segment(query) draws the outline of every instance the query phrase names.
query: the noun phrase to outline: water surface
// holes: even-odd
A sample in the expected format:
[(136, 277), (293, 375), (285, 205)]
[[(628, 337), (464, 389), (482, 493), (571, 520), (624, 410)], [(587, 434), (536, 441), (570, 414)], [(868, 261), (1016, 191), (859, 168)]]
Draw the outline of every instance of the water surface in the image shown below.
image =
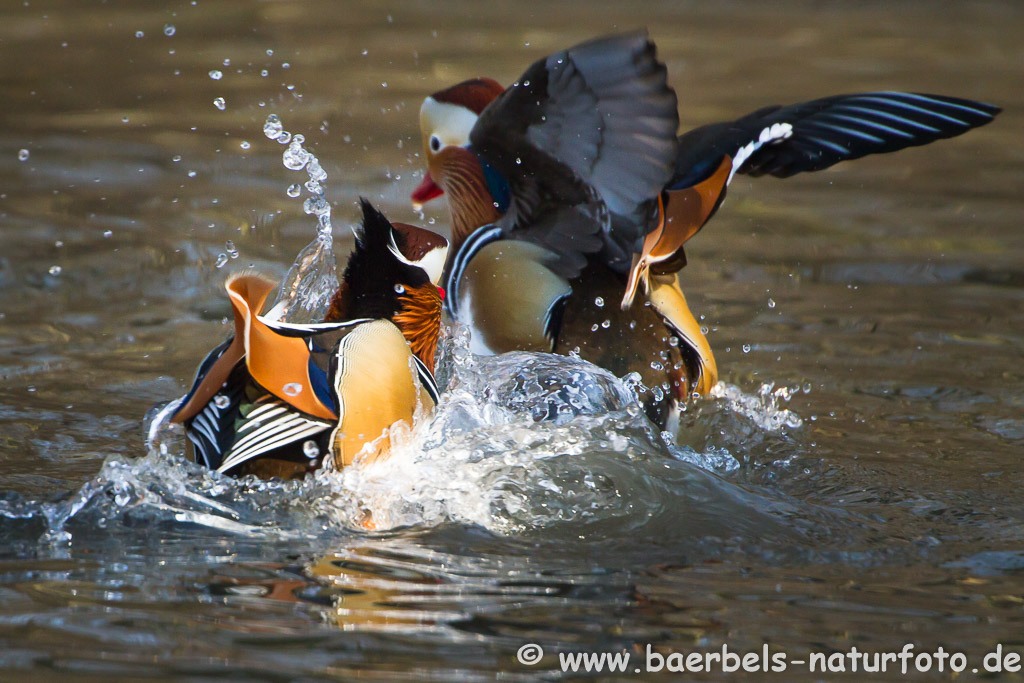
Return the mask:
[[(999, 642), (1021, 651), (1024, 562), (1020, 459), (1024, 442), (1024, 238), (1021, 7), (1016, 3), (687, 3), (554, 5), (550, 3), (184, 2), (161, 4), (28, 1), (2, 9), (0, 54), (0, 665), (4, 677), (159, 677), (489, 679), (557, 671), (557, 652), (660, 651), (757, 650), (765, 643), (796, 658), (813, 651), (955, 649), (978, 661)], [(649, 26), (679, 94), (684, 127), (740, 115), (761, 106), (871, 88), (935, 92), (992, 101), (1006, 110), (994, 124), (956, 139), (787, 180), (736, 178), (722, 211), (692, 244), (683, 280), (692, 308), (705, 316), (724, 381), (717, 394), (686, 412), (678, 439), (666, 439), (642, 419), (620, 381), (575, 361), (537, 358), (475, 361), (453, 346), (456, 382), (437, 421), (417, 432), (391, 463), (297, 484), (235, 482), (185, 463), (172, 437), (164, 453), (147, 453), (142, 436), (146, 409), (183, 393), (199, 358), (227, 333), (230, 310), (220, 288), (227, 271), (248, 265), (281, 275), (316, 229), (285, 188), (306, 178), (281, 166), (281, 146), (261, 134), (270, 112), (305, 138), (327, 171), (340, 254), (348, 250), (356, 196), (367, 195), (392, 218), (447, 228), (443, 203), (418, 218), (406, 198), (419, 179), (417, 112), (422, 96), (456, 80), (486, 74), (509, 83), (534, 59), (579, 40), (641, 24)], [(591, 387), (552, 424), (530, 419), (548, 405), (540, 380), (553, 375)], [(515, 661), (526, 642), (540, 643), (548, 654), (533, 668)]]

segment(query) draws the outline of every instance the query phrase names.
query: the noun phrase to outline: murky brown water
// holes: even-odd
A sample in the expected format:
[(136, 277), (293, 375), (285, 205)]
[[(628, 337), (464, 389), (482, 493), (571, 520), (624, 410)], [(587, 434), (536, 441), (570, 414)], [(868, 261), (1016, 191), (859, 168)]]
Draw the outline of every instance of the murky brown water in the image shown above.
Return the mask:
[[(1023, 7), (1018, 3), (688, 3), (388, 3), (189, 1), (165, 3), (27, 1), (0, 10), (0, 678), (190, 677), (491, 679), (498, 670), (519, 678), (557, 669), (559, 651), (660, 651), (759, 650), (763, 642), (795, 659), (816, 650), (962, 650), (974, 666), (999, 643), (1024, 652), (1024, 504), (1020, 460), (1024, 446), (1024, 172)], [(708, 474), (664, 454), (620, 415), (626, 437), (615, 437), (615, 421), (539, 429), (556, 452), (585, 446), (584, 468), (597, 478), (594, 513), (552, 494), (551, 480), (566, 492), (585, 477), (555, 458), (550, 481), (524, 483), (508, 472), (484, 496), (516, 490), (573, 520), (505, 508), (492, 516), (451, 495), (438, 510), (422, 504), (435, 480), (402, 490), (421, 507), (396, 511), (397, 529), (372, 535), (326, 521), (317, 488), (227, 485), (183, 465), (177, 455), (143, 457), (142, 418), (149, 405), (181, 394), (201, 356), (224, 336), (228, 307), (219, 287), (228, 269), (251, 263), (280, 274), (314, 231), (286, 187), (303, 179), (281, 167), (281, 148), (261, 135), (266, 114), (277, 113), (291, 132), (303, 132), (328, 172), (339, 238), (356, 215), (352, 200), (366, 194), (396, 220), (416, 221), (406, 199), (418, 180), (416, 112), (423, 96), (457, 79), (488, 74), (510, 82), (538, 56), (593, 35), (647, 24), (679, 92), (684, 127), (837, 92), (883, 89), (935, 92), (990, 101), (1006, 110), (995, 123), (960, 138), (787, 180), (737, 178), (722, 211), (690, 247), (684, 282), (693, 309), (705, 314), (728, 394), (688, 413), (682, 443), (706, 463), (716, 454), (740, 467)], [(541, 643), (548, 655), (534, 668), (515, 661), (525, 642)], [(755, 397), (768, 384), (801, 388), (788, 400)], [(793, 411), (790, 426), (767, 425), (773, 406)], [(229, 239), (241, 254), (222, 270), (214, 266)], [(576, 439), (592, 427), (609, 430), (593, 443)], [(426, 217), (445, 225), (443, 205)]]

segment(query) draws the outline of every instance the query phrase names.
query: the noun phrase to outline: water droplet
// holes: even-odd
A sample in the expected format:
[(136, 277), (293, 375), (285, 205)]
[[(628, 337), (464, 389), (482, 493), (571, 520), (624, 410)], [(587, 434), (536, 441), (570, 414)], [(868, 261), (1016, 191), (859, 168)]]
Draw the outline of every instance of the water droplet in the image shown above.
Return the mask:
[(215, 395), (213, 400), (216, 407), (220, 409), (226, 409), (230, 404), (230, 400), (227, 395), (220, 394)]
[(269, 73), (270, 72), (266, 69), (264, 69), (260, 71), (262, 77), (268, 77)]
[(601, 324), (602, 329), (607, 329), (611, 326), (611, 321), (609, 319), (605, 319)]
[(776, 305), (776, 303), (773, 299), (769, 298), (768, 303), (768, 307), (773, 309)]
[(251, 145), (248, 141), (244, 141), (240, 142), (240, 148), (244, 150), (246, 150), (250, 149)]
[(269, 56), (273, 56), (274, 52), (274, 50), (272, 49), (267, 49), (266, 51), (266, 55)]
[(302, 187), (300, 184), (296, 183), (289, 186), (286, 192), (288, 196), (294, 198), (298, 197), (301, 193)]
[(175, 155), (172, 157), (172, 161), (175, 162), (180, 162), (182, 158), (180, 155)]
[(192, 178), (196, 177), (197, 173), (195, 172), (197, 171), (191, 170), (187, 172), (188, 177)]
[(139, 30), (135, 32), (135, 37), (140, 39), (144, 37), (144, 32), (140, 30)]
[(105, 238), (110, 238), (113, 234), (112, 230), (108, 230), (104, 231), (103, 236)]
[(223, 75), (221, 71), (215, 69), (210, 71), (209, 72), (209, 77), (214, 80), (221, 80)]
[(56, 248), (60, 248), (64, 246), (64, 244), (62, 240), (59, 240), (55, 241), (55, 246)]
[(172, 24), (166, 24), (163, 29), (164, 34), (169, 37), (173, 36), (176, 31), (176, 27)]
[(226, 240), (225, 245), (226, 252), (232, 260), (239, 257), (239, 253), (232, 240)]
[(706, 326), (701, 326), (700, 330), (702, 334), (707, 335), (710, 329)]
[(752, 347), (748, 344), (743, 344), (742, 349), (743, 353), (749, 353)]
[(229, 259), (226, 253), (220, 253), (217, 258), (215, 263), (215, 267), (219, 269), (226, 265)]
[(291, 170), (299, 170), (303, 169), (310, 159), (310, 154), (301, 148), (300, 136), (295, 136), (288, 148), (283, 154), (283, 163), (285, 167)]
[(285, 69), (289, 69), (290, 67), (290, 63), (286, 62), (282, 63), (282, 68)]
[(523, 86), (525, 87), (529, 87), (530, 85), (530, 81), (528, 80), (524, 80), (523, 82)]
[(283, 125), (276, 114), (269, 114), (264, 125), (263, 131), (266, 137), (272, 140), (276, 140), (283, 130)]
[(810, 393), (812, 389), (812, 386), (810, 382), (807, 382), (803, 384), (802, 389), (803, 393), (806, 394)]
[(599, 327), (596, 323), (594, 324), (593, 324), (591, 328), (591, 332), (596, 332), (599, 328)]
[(381, 82), (382, 88), (386, 88), (388, 87), (388, 83), (386, 82)]
[(30, 153), (28, 149), (20, 149), (18, 153), (18, 159), (23, 162), (29, 159)]
[(522, 163), (522, 161), (520, 157), (517, 157), (515, 161), (515, 162), (517, 165), (521, 165)]
[(316, 459), (320, 454), (320, 449), (314, 440), (308, 440), (303, 443), (303, 452), (306, 457), (310, 459)]
[(288, 383), (283, 386), (283, 391), (285, 395), (294, 397), (298, 395), (302, 392), (303, 388), (301, 384), (294, 382)]
[(223, 97), (219, 97), (214, 100), (214, 105), (217, 109), (222, 111), (226, 109), (226, 103)]
[(399, 294), (401, 294), (405, 293), (406, 289), (405, 288), (402, 284), (396, 284), (394, 287), (394, 291)]
[(601, 297), (596, 297), (594, 301), (595, 305), (600, 308), (604, 307), (605, 303), (604, 299)]
[(282, 133), (278, 136), (277, 141), (281, 144), (288, 144), (292, 138), (291, 132), (286, 131), (282, 131)]
[(62, 267), (58, 265), (53, 265), (47, 270), (51, 276), (59, 276), (62, 272)]

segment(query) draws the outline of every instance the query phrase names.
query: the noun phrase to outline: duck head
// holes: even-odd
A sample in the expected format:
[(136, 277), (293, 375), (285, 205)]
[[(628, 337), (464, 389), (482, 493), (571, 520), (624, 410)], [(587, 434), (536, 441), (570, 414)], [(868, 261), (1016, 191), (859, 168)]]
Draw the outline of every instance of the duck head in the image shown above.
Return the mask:
[(364, 222), (357, 233), (356, 244), (343, 274), (341, 285), (332, 300), (325, 322), (359, 319), (389, 319), (397, 325), (420, 360), (432, 371), (440, 327), (441, 310), (445, 292), (439, 285), (448, 251), (448, 240), (432, 231), (402, 223), (391, 223), (365, 199), (360, 199)]
[(504, 88), (492, 79), (480, 78), (466, 81), (435, 93), (425, 99), (420, 111), (420, 128), (427, 170), (423, 180), (410, 196), (415, 209), (443, 194), (448, 194), (453, 222), (453, 241), (457, 247), (474, 230), (499, 218), (507, 201), (507, 184), (482, 162), (472, 150), (467, 148), (472, 128), (487, 105), (503, 92)]

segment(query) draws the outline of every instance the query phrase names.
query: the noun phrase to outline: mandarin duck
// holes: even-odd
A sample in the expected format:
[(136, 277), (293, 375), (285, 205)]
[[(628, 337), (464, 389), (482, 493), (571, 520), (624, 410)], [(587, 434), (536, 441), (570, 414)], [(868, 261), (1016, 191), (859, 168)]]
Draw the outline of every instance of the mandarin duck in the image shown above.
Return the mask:
[[(466, 81), (428, 96), (420, 109), (420, 125), (428, 171), (411, 196), (415, 206), (446, 193), (452, 217), (452, 249), (443, 281), (450, 294), (445, 306), (456, 319), (467, 321), (478, 341), (475, 352), (501, 352), (517, 349), (565, 350), (580, 344), (582, 356), (612, 370), (639, 369), (649, 378), (645, 358), (632, 350), (656, 329), (644, 309), (631, 316), (591, 305), (614, 297), (628, 311), (639, 289), (665, 324), (678, 348), (664, 349), (650, 365), (657, 372), (666, 367), (675, 398), (707, 393), (718, 379), (712, 352), (680, 289), (678, 271), (687, 263), (683, 246), (716, 212), (735, 173), (786, 177), (870, 154), (889, 152), (957, 135), (993, 120), (999, 107), (957, 98), (909, 93), (880, 92), (835, 96), (785, 107), (766, 107), (734, 121), (703, 126), (675, 138), (675, 98), (665, 82), (664, 67), (654, 61), (654, 49), (642, 33), (597, 40), (538, 61), (509, 89), (486, 77)], [(614, 351), (588, 347), (586, 335), (602, 317), (601, 328), (625, 324), (630, 343), (616, 360)], [(671, 154), (671, 172), (662, 183), (665, 154)], [(565, 208), (582, 204), (591, 210), (566, 213)], [(566, 329), (569, 322), (584, 322), (582, 329)], [(594, 344), (607, 343), (598, 335), (590, 335)], [(583, 188), (581, 198), (567, 189)]]
[(412, 198), (419, 205), (444, 192), (451, 207), (453, 251), (445, 268), (446, 308), (454, 319), (469, 326), (471, 351), (485, 355), (515, 350), (577, 352), (587, 360), (621, 375), (638, 369), (650, 391), (644, 402), (650, 415), (660, 422), (669, 393), (711, 388), (716, 374), (709, 346), (682, 296), (650, 298), (652, 305), (626, 313), (616, 308), (635, 243), (657, 209), (657, 195), (671, 178), (677, 156), (678, 103), (653, 44), (642, 31), (593, 40), (538, 60), (507, 90), (489, 79), (472, 80), (428, 98), (419, 112), (429, 172)]
[(244, 271), (230, 276), (225, 285), (234, 315), (234, 334), (210, 353), (200, 365), (190, 391), (178, 401), (170, 420), (184, 425), (194, 460), (223, 473), (298, 478), (318, 468), (329, 457), (337, 469), (351, 464), (356, 457), (372, 459), (386, 456), (390, 446), (387, 430), (397, 422), (411, 423), (419, 405), (431, 409), (439, 399), (433, 373), (441, 319), (443, 291), (437, 286), (447, 254), (448, 240), (428, 230), (392, 222), (362, 199), (363, 222), (337, 291), (323, 322), (299, 325), (273, 320), (261, 313), (278, 284), (256, 273)]

